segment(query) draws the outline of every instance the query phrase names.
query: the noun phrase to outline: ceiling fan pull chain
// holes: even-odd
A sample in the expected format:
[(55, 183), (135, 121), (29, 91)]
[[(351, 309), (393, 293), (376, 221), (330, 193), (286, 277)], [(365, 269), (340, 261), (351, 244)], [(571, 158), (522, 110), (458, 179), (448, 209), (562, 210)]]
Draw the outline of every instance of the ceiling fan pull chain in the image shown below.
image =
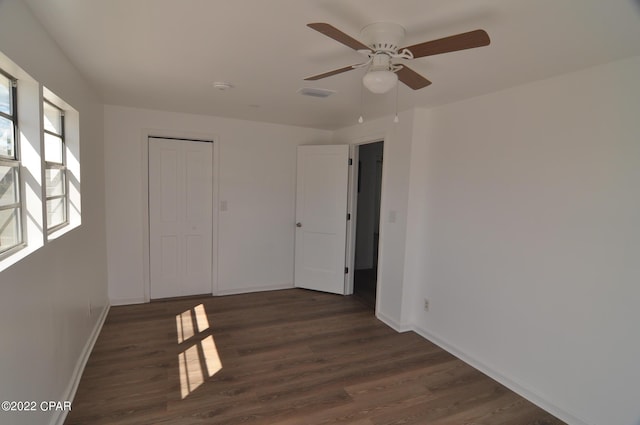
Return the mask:
[(395, 115), (393, 121), (394, 123), (398, 123), (399, 122), (398, 111), (398, 99), (399, 85), (396, 85), (395, 107)]
[(361, 124), (364, 122), (363, 115), (363, 103), (364, 105), (363, 99), (364, 93), (363, 86), (361, 83), (360, 88), (360, 115), (358, 119), (358, 123)]

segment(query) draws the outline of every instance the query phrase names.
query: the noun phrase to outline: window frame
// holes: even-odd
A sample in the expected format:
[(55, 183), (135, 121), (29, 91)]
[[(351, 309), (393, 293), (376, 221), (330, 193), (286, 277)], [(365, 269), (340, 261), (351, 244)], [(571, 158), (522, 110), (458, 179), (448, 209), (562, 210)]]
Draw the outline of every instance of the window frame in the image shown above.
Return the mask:
[[(43, 109), (45, 103), (51, 107), (57, 109), (60, 113), (60, 132), (59, 134), (44, 128), (44, 120), (43, 123), (43, 137), (47, 134), (60, 138), (61, 142), (61, 162), (46, 161), (47, 154), (46, 149), (46, 145), (44, 145), (42, 157), (43, 161), (44, 184), (43, 187), (44, 197), (45, 219), (47, 236), (65, 227), (70, 224), (69, 215), (69, 184), (66, 153), (65, 114), (65, 110), (43, 96)], [(64, 180), (63, 187), (63, 194), (59, 195), (47, 196), (47, 188), (48, 190), (46, 175), (48, 170), (59, 170), (62, 174)], [(53, 226), (49, 226), (49, 220), (48, 207), (49, 201), (63, 199), (64, 217), (63, 221)], [(43, 121), (45, 115), (43, 110)]]
[(0, 111), (0, 116), (12, 122), (13, 128), (13, 157), (0, 154), (0, 165), (16, 169), (14, 174), (15, 178), (14, 184), (17, 189), (17, 202), (5, 205), (0, 205), (0, 211), (18, 210), (17, 219), (19, 242), (7, 248), (0, 247), (0, 260), (6, 258), (27, 245), (25, 218), (24, 192), (23, 188), (22, 165), (20, 155), (20, 142), (18, 122), (17, 79), (2, 69), (0, 69), (0, 75), (7, 78), (10, 82), (10, 114)]

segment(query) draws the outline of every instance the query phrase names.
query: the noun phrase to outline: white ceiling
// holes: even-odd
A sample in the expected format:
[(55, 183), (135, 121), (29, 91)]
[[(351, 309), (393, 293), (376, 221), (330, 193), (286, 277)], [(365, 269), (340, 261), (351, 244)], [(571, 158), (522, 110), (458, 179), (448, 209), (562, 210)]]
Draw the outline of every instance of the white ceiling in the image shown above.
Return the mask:
[[(239, 0), (25, 0), (30, 8), (66, 54), (108, 104), (211, 115), (329, 129), (355, 124), (360, 112), (362, 70), (355, 70), (314, 82), (302, 80), (308, 76), (360, 62), (362, 58), (358, 53), (306, 27), (309, 22), (328, 22), (356, 39), (366, 23), (388, 21), (401, 24), (407, 31), (404, 46), (480, 28), (486, 30), (491, 38), (491, 46), (413, 60), (410, 66), (434, 83), (416, 92), (401, 85), (399, 92), (400, 109), (435, 106), (615, 60), (640, 55), (640, 0)], [(393, 113), (395, 106), (395, 90), (382, 96), (364, 92), (364, 119)], [(338, 92), (327, 99), (300, 96), (296, 91), (302, 87), (319, 87)], [(236, 87), (223, 92), (213, 88), (213, 81), (229, 81)]]

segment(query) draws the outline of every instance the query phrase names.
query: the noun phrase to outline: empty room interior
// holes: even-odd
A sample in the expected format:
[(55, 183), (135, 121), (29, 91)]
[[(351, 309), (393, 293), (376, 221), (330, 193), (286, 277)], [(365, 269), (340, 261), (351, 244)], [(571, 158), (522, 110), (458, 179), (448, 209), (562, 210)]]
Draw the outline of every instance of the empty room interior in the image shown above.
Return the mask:
[(268, 0), (0, 0), (0, 425), (122, 424), (387, 424), (640, 425), (640, 118), (640, 0)]

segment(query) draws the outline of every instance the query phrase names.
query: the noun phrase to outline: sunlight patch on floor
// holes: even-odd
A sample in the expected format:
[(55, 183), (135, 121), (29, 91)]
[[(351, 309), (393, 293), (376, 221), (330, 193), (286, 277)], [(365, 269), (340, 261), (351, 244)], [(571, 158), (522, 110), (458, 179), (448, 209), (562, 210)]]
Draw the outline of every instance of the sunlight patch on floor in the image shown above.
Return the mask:
[(210, 378), (223, 368), (213, 335), (208, 335), (201, 339), (201, 333), (209, 329), (210, 325), (203, 304), (176, 315), (176, 324), (178, 344), (184, 344), (188, 345), (178, 356), (180, 378), (181, 396), (183, 400), (204, 383), (206, 378)]
[(215, 374), (222, 369), (222, 365), (213, 336), (209, 335), (209, 336), (202, 340), (201, 344), (208, 373), (208, 377), (212, 377)]
[(195, 314), (197, 327), (198, 332), (203, 332), (209, 328), (209, 324), (208, 320), (204, 306), (201, 304), (196, 306), (193, 310)]
[(193, 326), (192, 314), (192, 310), (187, 310), (176, 316), (176, 322), (178, 341), (179, 344), (193, 337), (195, 334)]

